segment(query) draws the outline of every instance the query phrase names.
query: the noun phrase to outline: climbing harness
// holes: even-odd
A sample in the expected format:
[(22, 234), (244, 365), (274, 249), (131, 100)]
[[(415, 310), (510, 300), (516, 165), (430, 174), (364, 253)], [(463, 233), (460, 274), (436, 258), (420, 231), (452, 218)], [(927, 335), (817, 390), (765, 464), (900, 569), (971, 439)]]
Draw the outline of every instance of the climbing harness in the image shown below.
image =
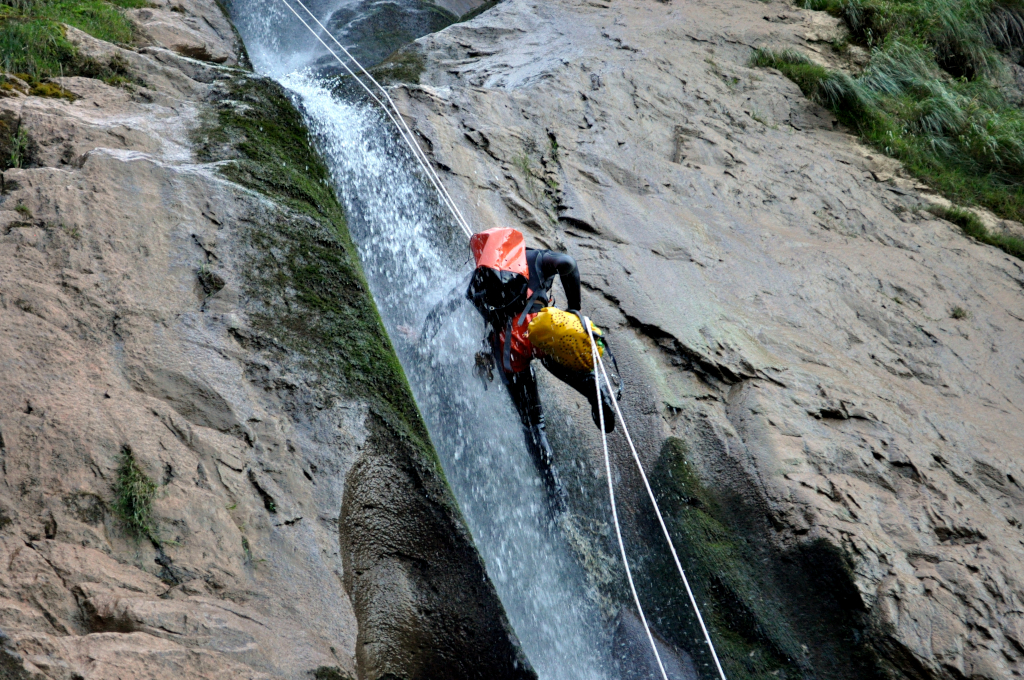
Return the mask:
[[(432, 166), (387, 90), (373, 77), (329, 31), (301, 0), (293, 0), (333, 42), (382, 95), (384, 101), (356, 74), (303, 18), (287, 0), (280, 0), (380, 107), (396, 127), (401, 137), (428, 178), (457, 224), (472, 242), (474, 232)], [(660, 525), (714, 661), (721, 680), (727, 680), (710, 636), (637, 452), (622, 415), (618, 401), (619, 390), (612, 382), (605, 367), (595, 334), (595, 328), (587, 317), (580, 315), (579, 319), (589, 338), (591, 351), (591, 365), (595, 373), (598, 405), (602, 403), (601, 380), (606, 384), (616, 413), (654, 509)], [(632, 595), (663, 679), (668, 679), (662, 660), (639, 599), (627, 557), (617, 512), (607, 435), (604, 429), (604, 408), (598, 408), (607, 480), (613, 520), (621, 556)], [(536, 290), (525, 308), (529, 311), (537, 296)], [(519, 316), (519, 326), (524, 323), (526, 312)]]
[[(680, 561), (669, 532), (623, 417), (617, 399), (613, 393), (612, 401), (623, 431), (666, 540), (712, 656), (721, 680), (726, 680), (725, 674), (691, 588)], [(619, 528), (615, 506), (614, 495), (611, 489), (610, 463), (608, 454), (607, 437), (602, 424), (601, 430), (610, 491), (613, 515), (623, 559), (632, 590), (632, 582)], [(592, 356), (595, 364), (600, 370), (597, 382), (599, 386), (602, 376), (610, 392), (615, 393), (592, 333), (589, 319), (583, 324), (588, 330), (592, 345)], [(664, 678), (668, 680), (649, 629), (648, 634)], [(634, 588), (633, 595), (645, 626), (648, 628)], [(598, 399), (600, 399), (600, 387), (598, 387)], [(603, 411), (600, 417), (603, 424)]]

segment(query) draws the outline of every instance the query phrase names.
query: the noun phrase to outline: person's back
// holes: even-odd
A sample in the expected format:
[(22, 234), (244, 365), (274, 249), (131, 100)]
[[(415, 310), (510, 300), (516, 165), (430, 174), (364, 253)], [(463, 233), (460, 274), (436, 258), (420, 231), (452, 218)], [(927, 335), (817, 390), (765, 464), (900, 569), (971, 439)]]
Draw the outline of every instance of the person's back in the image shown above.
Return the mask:
[[(554, 306), (552, 288), (556, 277), (561, 279), (569, 312), (578, 315), (581, 304), (580, 277), (576, 263), (570, 255), (548, 250), (527, 249), (522, 234), (515, 229), (494, 229), (473, 235), (471, 244), (476, 266), (465, 295), (483, 316), (488, 328), (486, 355), (496, 367), (515, 405), (523, 427), (527, 445), (536, 462), (557, 505), (563, 507), (565, 493), (552, 468), (553, 453), (547, 440), (542, 406), (539, 398), (532, 360), (539, 357), (553, 375), (578, 391), (591, 403), (594, 422), (599, 422), (596, 380), (594, 372), (564, 365), (556, 355), (547, 355), (532, 344), (529, 335), (530, 324), (541, 311)], [(614, 429), (614, 412), (606, 389), (601, 391), (606, 431)]]

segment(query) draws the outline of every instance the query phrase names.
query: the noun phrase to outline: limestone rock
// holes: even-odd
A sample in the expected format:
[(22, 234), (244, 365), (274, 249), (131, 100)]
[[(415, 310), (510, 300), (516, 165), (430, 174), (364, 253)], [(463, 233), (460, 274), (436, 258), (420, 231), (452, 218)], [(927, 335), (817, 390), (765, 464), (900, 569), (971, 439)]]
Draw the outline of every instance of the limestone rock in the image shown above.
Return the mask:
[[(758, 533), (779, 552), (823, 540), (851, 556), (855, 589), (877, 653), (897, 671), (918, 678), (1006, 678), (1024, 673), (1020, 633), (1024, 473), (1019, 432), (1024, 392), (1023, 266), (1011, 256), (967, 238), (954, 226), (918, 209), (927, 199), (897, 165), (865, 149), (778, 73), (748, 67), (751, 49), (762, 45), (798, 47), (835, 37), (814, 28), (821, 17), (780, 2), (595, 3), (578, 0), (507, 0), (477, 18), (416, 41), (427, 65), (419, 86), (398, 86), (393, 93), (445, 174), (446, 184), (477, 230), (506, 225), (523, 227), (534, 245), (564, 249), (578, 259), (585, 284), (584, 311), (608, 329), (626, 380), (626, 413), (652, 467), (666, 434), (688, 440), (703, 479), (756, 510)], [(600, 441), (583, 424), (571, 434), (590, 470), (600, 469)], [(550, 398), (585, 424), (590, 415), (574, 396), (551, 384)], [(617, 464), (626, 469), (630, 462), (619, 441)]]
[[(387, 490), (419, 511), (417, 523), (393, 517), (364, 535), (350, 536), (342, 514), (343, 498), (378, 504), (374, 486), (347, 479), (351, 470), (371, 456), (411, 468), (422, 451), (390, 451), (389, 429), (370, 438), (371, 403), (342, 389), (305, 350), (288, 348), (258, 323), (278, 300), (253, 287), (254, 260), (268, 252), (272, 260), (290, 246), (283, 232), (297, 221), (317, 233), (317, 244), (345, 253), (337, 232), (225, 177), (222, 169), (240, 161), (228, 141), (211, 133), (221, 111), (252, 110), (275, 97), (299, 123), (299, 116), (276, 87), (228, 65), (239, 62), (231, 27), (212, 0), (183, 0), (134, 11), (133, 16), (154, 44), (134, 50), (105, 43), (69, 27), (66, 34), (84, 55), (104, 64), (117, 59), (135, 81), (124, 88), (77, 76), (59, 82), (78, 97), (74, 102), (19, 95), (0, 99), (0, 119), (29, 142), (20, 164), (2, 173), (0, 204), (0, 605), (0, 677), (29, 679), (188, 678), (298, 678), (355, 676), (360, 635), (390, 650), (388, 671), (414, 679), (418, 667), (436, 667), (439, 648), (471, 675), (475, 663), (490, 677), (532, 677), (507, 628), (501, 609), (447, 489), (428, 465)], [(391, 575), (350, 575), (350, 553), (383, 557), (390, 570), (407, 568), (380, 543), (388, 529), (400, 534), (410, 552), (429, 546), (430, 565), (417, 566), (403, 593), (410, 603), (385, 591)], [(153, 483), (152, 518), (135, 537), (116, 511), (127, 459)], [(410, 619), (403, 630), (373, 628), (373, 618), (386, 621), (407, 604)], [(237, 84), (256, 84), (243, 103), (228, 97)], [(279, 239), (265, 252), (254, 243), (259, 236)], [(379, 324), (371, 301), (363, 298), (364, 313)], [(453, 598), (436, 598), (438, 580)], [(473, 621), (473, 636), (461, 633), (464, 620)]]

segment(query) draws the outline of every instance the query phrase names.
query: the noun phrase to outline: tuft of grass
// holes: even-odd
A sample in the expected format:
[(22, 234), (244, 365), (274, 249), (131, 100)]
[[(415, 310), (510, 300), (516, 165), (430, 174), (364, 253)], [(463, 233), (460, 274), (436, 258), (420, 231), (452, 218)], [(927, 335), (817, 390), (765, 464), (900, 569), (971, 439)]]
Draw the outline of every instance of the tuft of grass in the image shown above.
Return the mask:
[(155, 541), (152, 517), (152, 503), (157, 487), (156, 483), (146, 475), (139, 465), (129, 445), (123, 445), (121, 452), (121, 459), (114, 487), (115, 498), (112, 507), (115, 513), (122, 521), (129, 535), (136, 539), (147, 538)]
[[(881, 151), (902, 161), (907, 170), (957, 202), (981, 205), (1006, 218), (1024, 221), (1024, 111), (1007, 107), (1001, 96), (987, 83), (943, 78), (933, 59), (921, 45), (890, 42), (874, 50), (870, 66), (857, 78), (811, 63), (804, 55), (793, 51), (754, 50), (751, 65), (776, 68), (796, 83), (810, 99), (832, 110), (843, 123), (859, 133)], [(1015, 238), (989, 234), (970, 225), (964, 231), (1019, 257), (1021, 252)]]
[(969, 318), (970, 314), (969, 311), (962, 307), (958, 306), (954, 306), (950, 312), (950, 317), (957, 320), (961, 320)]
[(67, 40), (62, 24), (73, 26), (99, 39), (116, 44), (129, 45), (135, 40), (134, 27), (120, 9), (144, 7), (148, 4), (145, 0), (4, 0), (0, 5), (0, 66), (9, 73), (26, 73), (32, 81), (68, 75), (80, 75), (80, 71), (89, 69), (89, 62), (80, 57), (75, 47)]
[(19, 203), (14, 209), (21, 215), (27, 218), (32, 218), (32, 213), (29, 207), (23, 203)]
[[(850, 43), (869, 48), (872, 60), (864, 72), (855, 78), (810, 63), (804, 55), (790, 51), (755, 50), (752, 65), (775, 67), (796, 82), (808, 97), (832, 110), (839, 119), (880, 151), (901, 161), (909, 172), (960, 204), (984, 206), (1002, 217), (1024, 222), (1024, 112), (1005, 99), (1000, 88), (1012, 79), (1004, 65), (1007, 58), (1017, 61), (1024, 46), (1024, 3), (1020, 0), (803, 0), (804, 8), (828, 12), (843, 19), (851, 32)], [(997, 238), (1008, 253), (1015, 250), (1013, 243)]]
[(0, 158), (0, 170), (6, 170), (12, 168), (22, 168), (27, 160), (30, 140), (26, 130), (18, 124), (15, 131), (11, 132), (11, 126), (15, 125), (14, 121), (0, 121), (0, 150), (6, 151), (6, 158)]
[(860, 103), (857, 98), (857, 93), (849, 76), (841, 72), (833, 71), (812, 62), (803, 54), (794, 50), (776, 51), (758, 48), (754, 50), (750, 62), (752, 66), (774, 68), (796, 83), (804, 94), (817, 103), (830, 108), (860, 109)]
[(959, 207), (953, 206), (948, 208), (933, 207), (929, 208), (929, 212), (960, 227), (964, 233), (986, 244), (995, 246), (1016, 257), (1024, 259), (1024, 239), (1008, 235), (991, 233), (974, 213)]
[(960, 207), (952, 206), (947, 208), (935, 206), (928, 209), (932, 214), (955, 224), (961, 228), (967, 234), (976, 238), (980, 238), (988, 233), (984, 225), (978, 217), (973, 213)]

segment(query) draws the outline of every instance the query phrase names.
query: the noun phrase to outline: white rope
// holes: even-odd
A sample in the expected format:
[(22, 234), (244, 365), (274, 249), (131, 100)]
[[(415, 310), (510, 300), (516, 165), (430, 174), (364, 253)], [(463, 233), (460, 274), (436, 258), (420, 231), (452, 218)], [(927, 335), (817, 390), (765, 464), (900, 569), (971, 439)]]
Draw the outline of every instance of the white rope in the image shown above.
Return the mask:
[[(589, 319), (584, 316), (583, 322), (590, 337), (595, 365), (597, 400), (612, 514), (619, 546), (629, 585), (642, 622), (664, 680), (668, 680), (663, 664), (638, 596), (629, 565), (618, 519), (607, 439), (604, 429), (604, 411), (601, 398), (600, 385), (603, 376), (624, 433), (680, 575), (716, 665), (721, 680), (727, 680), (724, 672), (656, 500), (624, 420), (610, 380), (595, 343)], [(287, 0), (280, 0), (292, 13), (382, 109), (398, 130), (401, 137), (425, 172), (460, 228), (470, 238), (474, 231), (441, 181), (389, 93), (333, 35), (301, 0), (294, 0), (382, 94), (387, 104), (382, 101), (301, 16)], [(597, 375), (596, 367), (600, 369), (600, 376)]]
[(602, 376), (606, 385), (616, 413), (649, 497), (687, 593), (713, 658), (721, 680), (727, 680), (719, 659), (691, 588), (682, 566), (673, 542), (627, 427), (615, 395), (615, 391), (596, 346), (589, 320), (585, 318), (585, 326), (591, 341), (595, 365), (595, 376), (598, 387), (598, 408), (601, 413), (601, 432), (607, 457), (607, 437), (603, 425), (603, 405), (601, 401), (600, 386)]
[(287, 0), (280, 0), (324, 47), (381, 108), (398, 129), (401, 137), (440, 195), (444, 203), (463, 232), (470, 238), (473, 234), (473, 229), (464, 217), (439, 177), (431, 165), (429, 159), (416, 140), (413, 133), (406, 123), (397, 106), (385, 88), (366, 70), (305, 5), (301, 0), (294, 0), (330, 38), (383, 95), (390, 107), (383, 102), (303, 18)]
[[(603, 437), (603, 449), (612, 516), (621, 555), (630, 589), (642, 623), (658, 664), (663, 680), (669, 680), (666, 672), (635, 587), (625, 549), (618, 517), (607, 439), (604, 428), (604, 410), (601, 406), (601, 384), (599, 380), (595, 380), (599, 417), (599, 424)], [(595, 363), (600, 360), (590, 327), (589, 317), (582, 317), (582, 321), (587, 328), (590, 335), (593, 356)]]

